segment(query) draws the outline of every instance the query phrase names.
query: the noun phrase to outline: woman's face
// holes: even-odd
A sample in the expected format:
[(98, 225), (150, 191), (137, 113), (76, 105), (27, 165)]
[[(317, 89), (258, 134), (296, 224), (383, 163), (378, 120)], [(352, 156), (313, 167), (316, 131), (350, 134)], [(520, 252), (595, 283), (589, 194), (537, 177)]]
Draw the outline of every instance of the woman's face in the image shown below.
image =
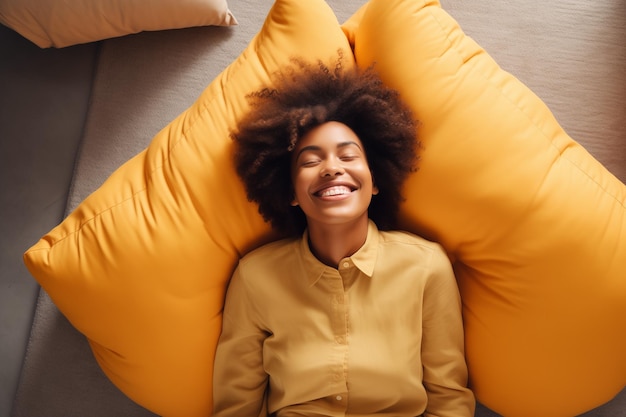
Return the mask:
[(372, 176), (361, 141), (350, 128), (340, 122), (327, 122), (313, 129), (300, 139), (292, 153), (291, 172), (294, 193), (293, 206), (299, 205), (306, 216), (309, 227), (317, 223), (321, 225), (346, 224), (367, 218), (371, 197), (379, 192), (373, 183)]

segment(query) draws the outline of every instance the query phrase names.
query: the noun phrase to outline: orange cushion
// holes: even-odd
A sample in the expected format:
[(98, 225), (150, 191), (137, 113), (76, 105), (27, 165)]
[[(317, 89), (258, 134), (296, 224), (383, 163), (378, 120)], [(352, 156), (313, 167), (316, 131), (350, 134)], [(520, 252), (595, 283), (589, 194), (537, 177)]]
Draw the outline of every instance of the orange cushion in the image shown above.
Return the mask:
[(505, 416), (574, 416), (610, 400), (626, 383), (626, 187), (565, 133), (544, 103), (515, 77), (501, 69), (483, 49), (463, 33), (459, 26), (435, 1), (413, 0), (373, 0), (343, 27), (353, 41), (357, 65), (367, 66), (374, 62), (386, 82), (399, 90), (423, 124), (420, 133), (424, 146), (419, 171), (408, 181), (402, 215), (405, 228), (441, 242), (453, 259), (463, 299), (467, 355), (472, 386), (480, 402)]
[(30, 271), (73, 325), (87, 337), (98, 362), (108, 377), (133, 400), (161, 416), (206, 416), (211, 414), (213, 357), (221, 326), (221, 312), (226, 284), (240, 255), (269, 237), (269, 228), (258, 215), (256, 206), (248, 203), (243, 187), (234, 170), (229, 133), (248, 108), (246, 94), (269, 82), (269, 75), (288, 63), (291, 56), (297, 55), (307, 59), (335, 60), (339, 48), (344, 51), (345, 65), (350, 67), (352, 58), (349, 45), (332, 10), (323, 0), (277, 0), (259, 33), (241, 55), (203, 91), (197, 101), (157, 135), (147, 149), (121, 167), (58, 226), (26, 252), (25, 261)]

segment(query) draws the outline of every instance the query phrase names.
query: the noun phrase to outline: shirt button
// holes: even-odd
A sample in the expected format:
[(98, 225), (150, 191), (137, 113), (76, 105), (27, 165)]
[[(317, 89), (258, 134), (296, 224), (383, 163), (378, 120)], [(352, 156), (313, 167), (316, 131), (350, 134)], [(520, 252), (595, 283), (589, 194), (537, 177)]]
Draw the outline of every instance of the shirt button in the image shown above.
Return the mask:
[(337, 401), (341, 401), (343, 399), (341, 395), (337, 395), (336, 398)]
[(343, 263), (343, 267), (346, 268), (348, 268), (350, 266), (349, 261), (348, 263), (347, 261)]

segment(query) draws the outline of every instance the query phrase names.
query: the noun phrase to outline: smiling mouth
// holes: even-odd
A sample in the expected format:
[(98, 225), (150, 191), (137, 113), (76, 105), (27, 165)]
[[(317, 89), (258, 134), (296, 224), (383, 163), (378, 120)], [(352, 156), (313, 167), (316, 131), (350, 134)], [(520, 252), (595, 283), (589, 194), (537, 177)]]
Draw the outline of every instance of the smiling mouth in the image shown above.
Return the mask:
[(316, 196), (321, 197), (329, 197), (341, 195), (345, 195), (350, 194), (353, 190), (346, 186), (333, 186), (322, 190), (315, 193)]

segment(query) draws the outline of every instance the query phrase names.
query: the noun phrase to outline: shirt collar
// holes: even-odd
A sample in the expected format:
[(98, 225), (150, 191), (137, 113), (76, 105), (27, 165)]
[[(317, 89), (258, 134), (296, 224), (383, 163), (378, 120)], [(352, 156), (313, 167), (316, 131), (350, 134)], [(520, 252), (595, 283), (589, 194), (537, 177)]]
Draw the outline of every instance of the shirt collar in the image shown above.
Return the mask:
[[(354, 254), (349, 258), (358, 269), (370, 278), (373, 274), (377, 258), (379, 244), (379, 232), (374, 222), (369, 219), (367, 237), (363, 246)], [(310, 286), (312, 286), (321, 278), (325, 271), (336, 269), (326, 265), (317, 259), (311, 251), (308, 242), (308, 230), (303, 233), (300, 243), (299, 248), (304, 269)]]

